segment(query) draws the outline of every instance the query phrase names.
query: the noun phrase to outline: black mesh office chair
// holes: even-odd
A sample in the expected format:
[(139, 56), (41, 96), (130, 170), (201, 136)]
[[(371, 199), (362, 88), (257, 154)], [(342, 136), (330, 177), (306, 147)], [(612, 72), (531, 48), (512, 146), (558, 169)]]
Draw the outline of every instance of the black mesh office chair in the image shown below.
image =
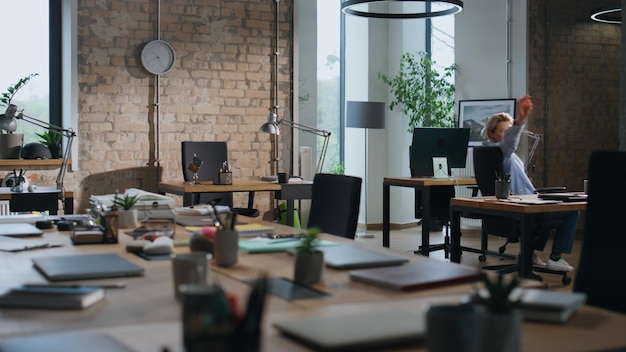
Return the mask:
[(356, 231), (360, 206), (362, 179), (354, 176), (331, 174), (315, 174), (313, 182), (311, 204), (307, 228), (317, 227), (323, 232), (348, 238), (353, 239), (355, 238)]
[[(505, 254), (507, 244), (519, 242), (519, 227), (514, 220), (505, 218), (477, 216), (473, 214), (466, 214), (467, 217), (482, 218), (481, 233), (481, 244), (479, 261), (484, 262), (487, 255), (495, 255), (501, 258), (516, 259), (517, 255)], [(500, 147), (494, 146), (479, 146), (473, 148), (473, 163), (477, 187), (482, 196), (495, 196), (495, 182), (498, 175), (504, 175), (503, 166), (503, 155)], [(538, 214), (533, 224), (534, 239), (544, 245), (552, 231), (564, 225), (562, 220), (548, 220), (542, 214)], [(506, 243), (495, 252), (488, 249), (488, 235), (498, 236), (506, 238)], [(501, 272), (513, 272), (518, 270), (517, 262), (512, 264), (483, 266), (483, 269), (497, 270)], [(535, 266), (534, 271), (545, 273), (563, 275), (562, 282), (567, 285), (571, 282), (571, 278), (567, 276), (567, 272), (552, 270)], [(562, 189), (562, 187), (550, 187), (549, 190)]]
[(626, 236), (619, 229), (619, 220), (624, 214), (624, 207), (621, 202), (626, 198), (626, 189), (619, 183), (626, 178), (626, 152), (612, 151), (598, 151), (591, 154), (589, 163), (588, 180), (588, 194), (581, 254), (573, 290), (587, 294), (587, 304), (619, 312), (626, 313), (626, 282), (621, 276), (626, 268), (626, 263), (623, 258), (624, 248), (626, 248)]
[[(219, 169), (223, 166), (223, 162), (228, 160), (227, 142), (182, 141), (181, 145), (182, 157), (182, 166), (184, 181), (192, 182), (193, 176), (193, 172), (188, 169), (188, 166), (192, 161), (195, 155), (204, 162), (198, 170), (198, 177), (199, 181), (215, 181), (219, 173)], [(233, 208), (233, 195), (229, 192), (224, 193), (197, 193), (183, 196), (183, 205), (188, 206), (196, 204), (207, 204), (212, 201), (219, 200), (218, 204), (229, 206), (231, 209), (239, 214), (251, 217), (256, 217), (260, 215), (259, 210), (252, 208), (254, 193), (249, 193), (249, 208)]]

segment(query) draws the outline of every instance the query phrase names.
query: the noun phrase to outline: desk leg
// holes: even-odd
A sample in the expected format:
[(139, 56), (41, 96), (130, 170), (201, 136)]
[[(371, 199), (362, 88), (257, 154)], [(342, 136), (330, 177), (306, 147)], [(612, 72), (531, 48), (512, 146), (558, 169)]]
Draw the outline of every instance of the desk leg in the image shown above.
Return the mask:
[(520, 222), (520, 255), (518, 259), (519, 269), (519, 274), (520, 278), (524, 278), (533, 279), (534, 277), (532, 267), (532, 255), (533, 249), (532, 240), (533, 236), (532, 231), (532, 216), (525, 215)]
[(430, 187), (426, 186), (421, 190), (422, 196), (422, 239), (421, 254), (425, 256), (429, 256), (430, 248), (429, 233), (430, 235)]
[(454, 209), (451, 209), (451, 261), (453, 262), (460, 263), (461, 255), (461, 247), (460, 243), (461, 231), (461, 212)]
[(294, 200), (288, 200), (286, 201), (287, 205), (286, 224), (293, 227), (294, 223), (294, 216), (293, 216), (295, 208), (294, 205)]
[(383, 228), (382, 233), (383, 241), (383, 247), (390, 247), (390, 185), (383, 182)]

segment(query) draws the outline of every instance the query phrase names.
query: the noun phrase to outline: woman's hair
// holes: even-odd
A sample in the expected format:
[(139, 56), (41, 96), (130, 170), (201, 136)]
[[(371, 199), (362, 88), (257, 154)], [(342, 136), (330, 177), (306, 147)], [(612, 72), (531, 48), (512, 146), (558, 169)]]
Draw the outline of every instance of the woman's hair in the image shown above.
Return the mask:
[(481, 132), (481, 137), (486, 140), (488, 139), (488, 131), (495, 132), (498, 124), (503, 121), (507, 121), (513, 124), (515, 120), (507, 113), (501, 112), (491, 115), (488, 119), (485, 128)]

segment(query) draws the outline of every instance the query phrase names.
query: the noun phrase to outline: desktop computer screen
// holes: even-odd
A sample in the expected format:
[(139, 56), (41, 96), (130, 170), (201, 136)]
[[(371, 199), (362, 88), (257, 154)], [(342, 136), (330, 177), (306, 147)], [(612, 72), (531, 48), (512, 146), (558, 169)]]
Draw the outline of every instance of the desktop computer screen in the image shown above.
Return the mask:
[(433, 157), (443, 157), (447, 158), (448, 170), (448, 175), (451, 168), (465, 168), (470, 131), (470, 128), (447, 128), (421, 127), (419, 128), (414, 128), (412, 143), (410, 150), (410, 167), (412, 176), (433, 176)]

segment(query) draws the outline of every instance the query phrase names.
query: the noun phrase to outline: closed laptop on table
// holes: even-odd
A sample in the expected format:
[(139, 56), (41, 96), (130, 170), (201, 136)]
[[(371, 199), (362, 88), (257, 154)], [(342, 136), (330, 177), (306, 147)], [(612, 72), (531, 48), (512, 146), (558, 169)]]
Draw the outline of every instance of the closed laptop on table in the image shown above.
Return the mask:
[(42, 236), (44, 232), (32, 224), (28, 223), (0, 223), (0, 235), (15, 237), (19, 237)]
[(50, 281), (57, 281), (106, 278), (136, 276), (143, 275), (144, 269), (141, 267), (114, 253), (101, 253), (97, 254), (64, 255), (60, 256), (38, 257), (32, 259), (35, 267)]
[(336, 269), (352, 269), (391, 266), (399, 265), (409, 262), (408, 258), (395, 254), (377, 250), (372, 250), (360, 247), (348, 245), (338, 245), (340, 246), (319, 247), (318, 249), (324, 252), (324, 261), (327, 266)]

